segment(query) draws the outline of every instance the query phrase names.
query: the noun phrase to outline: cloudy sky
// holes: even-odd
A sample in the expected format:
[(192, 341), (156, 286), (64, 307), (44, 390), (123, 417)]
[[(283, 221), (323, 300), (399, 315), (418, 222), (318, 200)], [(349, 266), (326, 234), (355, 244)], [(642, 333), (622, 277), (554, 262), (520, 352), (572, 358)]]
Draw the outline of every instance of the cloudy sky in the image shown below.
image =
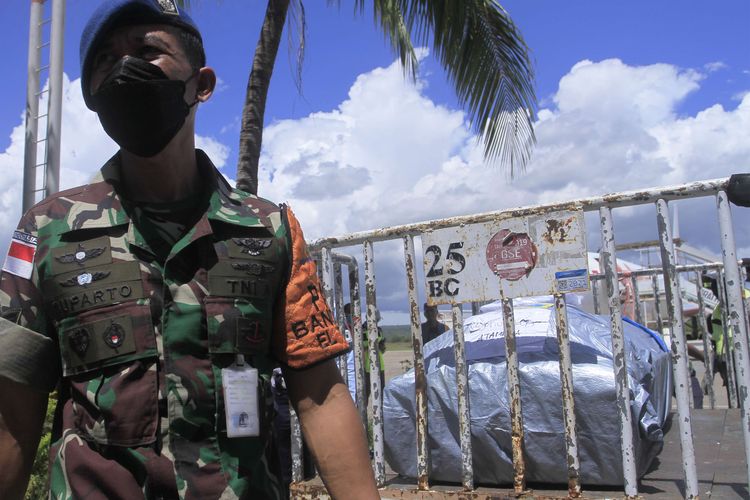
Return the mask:
[[(407, 81), (368, 13), (356, 18), (347, 2), (338, 9), (307, 1), (307, 54), (303, 69), (303, 95), (294, 90), (291, 49), (282, 44), (269, 99), (261, 165), (260, 195), (292, 204), (309, 239), (416, 221), (722, 177), (750, 170), (750, 36), (746, 27), (750, 6), (745, 0), (705, 3), (686, 1), (612, 3), (588, 1), (566, 3), (516, 0), (503, 3), (526, 37), (535, 65), (540, 106), (536, 128), (538, 143), (528, 170), (511, 181), (503, 170), (484, 165), (480, 147), (439, 66), (424, 48), (419, 80)], [(217, 94), (199, 110), (198, 141), (227, 176), (234, 179), (239, 119), (249, 63), (266, 2), (258, 0), (193, 0), (193, 15), (203, 30), (209, 61), (221, 78)], [(13, 1), (0, 4), (0, 39), (5, 47), (6, 71), (0, 82), (4, 99), (0, 117), (0, 245), (5, 249), (20, 214), (29, 3)], [(67, 0), (61, 187), (84, 183), (117, 148), (100, 129), (96, 116), (85, 108), (80, 92), (78, 41), (83, 25), (97, 3), (93, 0)], [(405, 304), (400, 246), (376, 246), (380, 308), (395, 321)], [(680, 235), (696, 247), (715, 252), (719, 245), (716, 218), (711, 202), (679, 202)], [(656, 238), (656, 224), (652, 208), (614, 211), (618, 244)], [(733, 208), (739, 255), (750, 257), (750, 210)], [(590, 229), (589, 249), (598, 250), (599, 239)]]

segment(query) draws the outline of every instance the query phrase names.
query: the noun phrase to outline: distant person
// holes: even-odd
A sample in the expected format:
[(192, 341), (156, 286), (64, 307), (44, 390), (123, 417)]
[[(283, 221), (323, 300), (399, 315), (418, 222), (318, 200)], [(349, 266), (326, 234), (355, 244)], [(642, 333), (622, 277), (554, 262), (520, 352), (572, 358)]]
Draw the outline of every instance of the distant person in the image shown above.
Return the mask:
[(423, 344), (425, 344), (434, 339), (449, 329), (447, 325), (439, 321), (438, 320), (438, 310), (437, 306), (431, 306), (424, 302), (423, 310), (426, 321), (421, 324), (421, 332)]
[[(734, 367), (733, 353), (734, 349), (733, 336), (733, 331), (735, 327), (725, 325), (723, 321), (723, 313), (721, 301), (713, 311), (710, 322), (712, 335), (711, 339), (714, 346), (715, 359), (714, 364), (714, 372), (719, 372), (722, 378), (723, 385), (727, 390), (727, 397), (729, 398), (730, 391), (728, 383), (729, 379), (728, 371), (730, 362)], [(742, 293), (744, 302), (750, 298), (750, 292), (743, 288)], [(725, 343), (725, 339), (728, 344), (728, 351)], [(715, 294), (718, 298), (718, 292), (714, 291)], [(736, 373), (736, 366), (733, 373)]]

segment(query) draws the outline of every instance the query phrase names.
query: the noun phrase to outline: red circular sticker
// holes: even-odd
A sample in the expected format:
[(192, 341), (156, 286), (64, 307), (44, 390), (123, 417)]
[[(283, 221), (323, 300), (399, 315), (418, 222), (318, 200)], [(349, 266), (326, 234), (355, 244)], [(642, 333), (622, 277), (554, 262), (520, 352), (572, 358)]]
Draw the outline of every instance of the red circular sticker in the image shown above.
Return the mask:
[(492, 272), (501, 278), (513, 281), (517, 280), (528, 275), (535, 266), (537, 261), (537, 249), (530, 237), (525, 233), (513, 233), (509, 230), (504, 229), (494, 235), (488, 243), (486, 251), (486, 260)]

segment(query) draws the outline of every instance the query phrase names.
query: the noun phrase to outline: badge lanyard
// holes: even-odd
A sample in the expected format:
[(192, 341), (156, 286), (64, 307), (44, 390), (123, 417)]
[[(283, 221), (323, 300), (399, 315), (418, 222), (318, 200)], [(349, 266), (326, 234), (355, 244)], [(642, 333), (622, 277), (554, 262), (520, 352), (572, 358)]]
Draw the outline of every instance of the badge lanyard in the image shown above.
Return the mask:
[(224, 397), (227, 437), (232, 438), (237, 437), (260, 436), (258, 398), (258, 370), (245, 363), (243, 354), (237, 354), (234, 364), (221, 370), (223, 393)]

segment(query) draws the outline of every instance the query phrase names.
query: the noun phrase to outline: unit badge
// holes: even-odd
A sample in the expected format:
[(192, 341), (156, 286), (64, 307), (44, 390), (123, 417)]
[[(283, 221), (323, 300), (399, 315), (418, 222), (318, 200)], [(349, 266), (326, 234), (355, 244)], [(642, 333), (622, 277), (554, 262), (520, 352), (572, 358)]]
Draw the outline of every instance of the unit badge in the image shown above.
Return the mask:
[(159, 5), (164, 13), (169, 14), (179, 15), (179, 12), (174, 0), (158, 0)]
[(241, 252), (254, 256), (260, 256), (263, 252), (265, 250), (271, 246), (272, 240), (265, 238), (233, 238), (233, 240), (238, 246), (242, 247)]
[(119, 324), (113, 321), (105, 330), (103, 333), (103, 338), (105, 343), (111, 348), (116, 349), (120, 347), (123, 343), (125, 339), (126, 333), (125, 329)]
[(236, 270), (246, 272), (246, 274), (251, 275), (260, 276), (258, 275), (269, 273), (273, 271), (275, 267), (271, 265), (253, 262), (249, 263), (238, 263), (234, 262), (230, 265)]
[(86, 328), (82, 327), (72, 331), (68, 335), (68, 342), (70, 347), (79, 357), (83, 357), (89, 346), (90, 342), (90, 333)]
[(93, 282), (103, 279), (107, 277), (111, 274), (108, 270), (104, 272), (97, 272), (93, 273), (85, 272), (80, 274), (60, 283), (60, 285), (64, 287), (79, 286), (86, 287)]
[(261, 329), (261, 324), (257, 321), (253, 321), (247, 318), (241, 317), (237, 319), (237, 323), (239, 335), (243, 340), (249, 344), (255, 345), (263, 343), (264, 338)]
[(105, 250), (105, 248), (99, 248), (85, 249), (82, 244), (79, 243), (78, 247), (74, 253), (65, 254), (55, 258), (57, 261), (63, 264), (74, 263), (81, 265), (88, 260), (100, 256)]

